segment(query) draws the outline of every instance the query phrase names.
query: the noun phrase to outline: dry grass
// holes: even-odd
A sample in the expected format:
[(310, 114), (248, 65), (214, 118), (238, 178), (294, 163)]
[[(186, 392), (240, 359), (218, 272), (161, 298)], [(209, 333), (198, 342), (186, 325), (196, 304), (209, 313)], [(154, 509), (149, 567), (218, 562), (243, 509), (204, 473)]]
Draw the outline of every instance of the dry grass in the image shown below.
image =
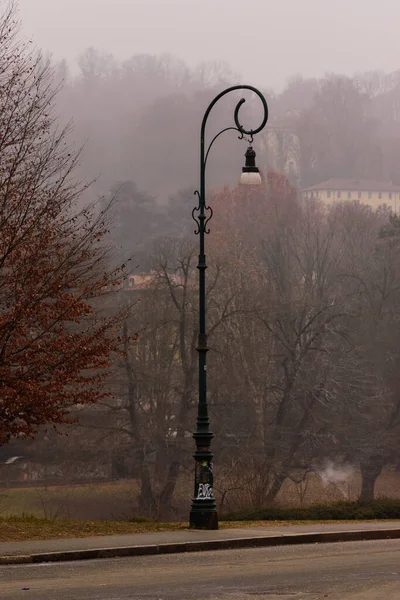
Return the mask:
[[(85, 521), (93, 520), (118, 521), (128, 521), (137, 514), (138, 481), (119, 481), (117, 482), (78, 485), (21, 487), (0, 489), (0, 515), (4, 516), (29, 514), (50, 519), (81, 519)], [(356, 500), (360, 490), (360, 476), (356, 472), (344, 486), (331, 484), (324, 486), (317, 475), (312, 473), (304, 495), (300, 501), (299, 491), (294, 483), (288, 480), (283, 487), (277, 499), (277, 505), (296, 508), (300, 505), (321, 504), (345, 499)], [(216, 493), (218, 505), (221, 509), (221, 492), (232, 489), (224, 495), (223, 513), (234, 512), (251, 508), (251, 491), (245, 486), (238, 488), (236, 479), (233, 483), (223, 478), (222, 473), (216, 477)], [(187, 517), (192, 491), (192, 478), (182, 478), (178, 484), (174, 501), (176, 521), (182, 521)], [(385, 472), (377, 480), (376, 497), (400, 498), (400, 472)]]
[(187, 524), (179, 523), (134, 523), (118, 521), (88, 521), (65, 519), (44, 519), (33, 517), (25, 517), (11, 517), (0, 520), (0, 542), (7, 542), (54, 539), (77, 538), (99, 536), (157, 532), (162, 531), (175, 531), (187, 527)]
[(136, 514), (136, 500), (138, 493), (138, 484), (134, 481), (117, 481), (119, 482), (84, 484), (57, 485), (5, 488), (0, 492), (0, 514), (4, 516), (29, 514), (50, 519), (58, 518), (63, 519), (89, 519), (118, 521), (122, 519), (126, 521)]

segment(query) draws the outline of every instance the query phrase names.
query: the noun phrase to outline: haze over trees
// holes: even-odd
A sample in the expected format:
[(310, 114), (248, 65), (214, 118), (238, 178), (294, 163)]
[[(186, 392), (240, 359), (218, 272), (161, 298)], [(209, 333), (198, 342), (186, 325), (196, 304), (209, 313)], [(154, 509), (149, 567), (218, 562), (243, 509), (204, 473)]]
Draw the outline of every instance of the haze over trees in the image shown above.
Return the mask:
[[(60, 113), (67, 119), (73, 115), (77, 144), (85, 144), (81, 170), (90, 180), (94, 179), (92, 194), (109, 197), (121, 185), (134, 187), (139, 195), (145, 194), (152, 199), (154, 219), (149, 220), (149, 233), (170, 234), (174, 229), (174, 223), (170, 216), (169, 204), (184, 191), (186, 195), (176, 219), (186, 219), (192, 191), (197, 186), (199, 125), (205, 106), (222, 87), (238, 82), (238, 77), (224, 64), (206, 64), (191, 70), (183, 61), (168, 55), (134, 55), (131, 59), (121, 62), (99, 50), (88, 48), (79, 59), (80, 73), (72, 73), (64, 61), (57, 65), (57, 79), (65, 83), (58, 100)], [(398, 71), (388, 74), (378, 71), (358, 74), (352, 78), (329, 73), (321, 80), (293, 77), (281, 93), (263, 89), (270, 106), (269, 126), (257, 137), (256, 144), (260, 164), (286, 174), (292, 184), (301, 189), (331, 178), (375, 179), (399, 184), (400, 132), (399, 124), (400, 78)], [(234, 185), (242, 163), (242, 154), (233, 133), (222, 136), (213, 150), (213, 159), (207, 175), (210, 187), (215, 190), (226, 184)], [(233, 107), (237, 98), (233, 95), (215, 108), (209, 128), (231, 125)], [(249, 123), (257, 121), (259, 106), (248, 97), (244, 117)], [(140, 246), (147, 233), (139, 225), (131, 236)], [(160, 206), (165, 208), (160, 220)]]
[[(78, 75), (64, 62), (54, 66), (54, 82), (48, 65), (15, 49), (13, 34), (4, 36), (0, 45), (0, 73), (3, 79), (0, 107), (4, 127), (1, 135), (0, 228), (2, 277), (0, 442), (20, 433), (30, 434), (42, 424), (80, 416), (80, 424), (68, 429), (68, 439), (41, 433), (37, 442), (10, 445), (10, 450), (58, 465), (60, 476), (135, 479), (139, 487), (137, 510), (154, 517), (173, 518), (182, 512), (175, 498), (180, 485), (191, 486), (193, 441), (191, 437), (197, 401), (197, 249), (191, 216), (198, 174), (199, 125), (206, 106), (220, 89), (238, 81), (227, 65), (207, 64), (194, 70), (172, 56), (136, 55), (123, 63), (91, 47), (80, 58)], [(227, 509), (237, 506), (239, 495), (249, 507), (275, 501), (287, 480), (321, 470), (326, 460), (361, 471), (360, 497), (370, 499), (381, 471), (399, 465), (400, 401), (400, 219), (382, 206), (377, 212), (356, 203), (338, 203), (327, 208), (314, 201), (299, 201), (297, 190), (330, 178), (377, 179), (400, 184), (400, 73), (368, 72), (351, 78), (330, 74), (320, 80), (291, 79), (282, 93), (266, 92), (271, 114), (269, 125), (255, 143), (265, 183), (257, 190), (236, 186), (246, 146), (228, 133), (215, 145), (207, 174), (214, 213), (208, 244), (209, 395), (218, 498)], [(107, 268), (105, 238), (117, 248), (113, 264), (126, 263), (130, 279), (110, 293), (117, 274)], [(236, 95), (219, 104), (209, 129), (230, 126)], [(85, 144), (82, 156), (69, 151), (67, 132), (61, 126), (73, 116), (75, 144)], [(124, 341), (121, 354), (114, 357), (112, 375), (100, 377), (120, 339)], [(258, 105), (248, 100), (243, 119), (258, 121)], [(111, 201), (113, 222), (109, 239), (102, 214)], [(58, 130), (47, 111), (55, 101), (60, 118)], [(93, 185), (85, 189), (70, 176), (73, 170)], [(25, 426), (20, 406), (29, 415), (31, 426)], [(121, 312), (133, 303), (134, 311), (121, 319)], [(63, 86), (56, 98), (51, 90), (63, 81)], [(92, 199), (94, 214), (85, 206)], [(104, 320), (95, 318), (102, 308)]]

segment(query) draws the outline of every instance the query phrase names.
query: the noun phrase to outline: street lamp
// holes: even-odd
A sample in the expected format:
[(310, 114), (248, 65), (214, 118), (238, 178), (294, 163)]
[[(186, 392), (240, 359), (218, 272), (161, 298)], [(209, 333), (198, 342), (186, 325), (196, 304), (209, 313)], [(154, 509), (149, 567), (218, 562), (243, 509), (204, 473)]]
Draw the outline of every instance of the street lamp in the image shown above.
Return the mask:
[[(205, 234), (209, 233), (207, 225), (213, 215), (212, 208), (206, 205), (205, 172), (209, 153), (216, 139), (223, 133), (230, 130), (238, 131), (240, 140), (247, 136), (252, 144), (253, 136), (264, 128), (268, 119), (268, 105), (262, 93), (253, 86), (239, 85), (228, 88), (215, 97), (209, 106), (204, 115), (201, 127), (200, 150), (200, 191), (195, 192), (198, 198), (198, 206), (193, 209), (192, 216), (197, 225), (195, 233), (199, 235), (200, 247), (198, 264), (199, 276), (199, 330), (197, 351), (199, 355), (199, 394), (196, 430), (193, 435), (196, 445), (196, 450), (194, 454), (195, 464), (195, 479), (194, 494), (190, 514), (190, 526), (199, 529), (218, 529), (218, 520), (216, 504), (213, 494), (213, 470), (212, 463), (213, 455), (210, 449), (213, 434), (210, 429), (207, 401), (207, 374), (206, 357), (208, 350), (206, 328), (206, 296), (205, 273), (207, 267), (205, 252)], [(257, 95), (262, 102), (264, 113), (261, 125), (255, 129), (247, 130), (239, 123), (239, 114), (241, 106), (245, 101), (244, 97), (239, 101), (234, 112), (234, 118), (235, 126), (225, 128), (214, 137), (205, 152), (205, 133), (207, 121), (210, 113), (215, 104), (225, 95), (236, 90), (249, 90)], [(239, 183), (246, 185), (261, 184), (261, 177), (255, 161), (256, 153), (250, 145), (245, 155), (246, 160)]]

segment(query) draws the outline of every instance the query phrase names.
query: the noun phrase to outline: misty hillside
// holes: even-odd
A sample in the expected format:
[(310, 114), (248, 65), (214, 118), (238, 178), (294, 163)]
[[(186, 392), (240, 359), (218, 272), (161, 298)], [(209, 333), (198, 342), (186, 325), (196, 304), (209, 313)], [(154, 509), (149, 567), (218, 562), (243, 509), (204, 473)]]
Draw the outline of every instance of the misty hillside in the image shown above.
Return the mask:
[[(128, 254), (142, 249), (145, 242), (160, 234), (166, 235), (189, 230), (191, 209), (194, 205), (193, 192), (197, 187), (199, 152), (199, 127), (205, 108), (214, 96), (225, 86), (237, 84), (238, 80), (228, 66), (211, 63), (192, 70), (183, 61), (168, 55), (135, 55), (127, 61), (117, 61), (113, 56), (89, 47), (79, 58), (80, 73), (72, 73), (65, 61), (55, 66), (57, 81), (63, 85), (57, 104), (64, 120), (73, 119), (76, 143), (84, 146), (81, 169), (83, 177), (93, 182), (90, 195), (117, 199), (117, 240)], [(266, 129), (255, 140), (259, 163), (263, 170), (273, 169), (286, 174), (293, 185), (301, 189), (329, 179), (365, 179), (400, 183), (400, 71), (387, 74), (376, 70), (349, 78), (334, 74), (320, 79), (291, 78), (281, 93), (265, 92), (270, 107), (270, 119)], [(215, 146), (208, 171), (209, 188), (215, 191), (227, 184), (235, 186), (243, 161), (245, 143), (238, 143), (233, 132), (222, 137)], [(239, 96), (233, 95), (216, 106), (209, 125), (209, 134), (232, 124), (233, 110)], [(259, 120), (260, 106), (250, 98), (242, 112), (250, 126)]]

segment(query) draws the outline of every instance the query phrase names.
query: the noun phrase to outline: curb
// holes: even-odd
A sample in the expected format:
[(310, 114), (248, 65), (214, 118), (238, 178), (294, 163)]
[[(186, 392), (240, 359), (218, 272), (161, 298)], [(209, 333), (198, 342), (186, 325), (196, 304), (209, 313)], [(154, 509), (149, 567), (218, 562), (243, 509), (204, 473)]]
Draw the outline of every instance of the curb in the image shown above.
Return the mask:
[(337, 532), (303, 533), (299, 534), (283, 534), (276, 536), (271, 536), (248, 538), (240, 538), (206, 541), (134, 546), (128, 547), (103, 548), (95, 549), (45, 553), (25, 555), (0, 556), (0, 565), (15, 565), (51, 562), (57, 562), (114, 558), (123, 557), (157, 555), (229, 549), (256, 548), (289, 545), (326, 543), (394, 539), (400, 539), (400, 529), (381, 529), (379, 530), (360, 530)]

